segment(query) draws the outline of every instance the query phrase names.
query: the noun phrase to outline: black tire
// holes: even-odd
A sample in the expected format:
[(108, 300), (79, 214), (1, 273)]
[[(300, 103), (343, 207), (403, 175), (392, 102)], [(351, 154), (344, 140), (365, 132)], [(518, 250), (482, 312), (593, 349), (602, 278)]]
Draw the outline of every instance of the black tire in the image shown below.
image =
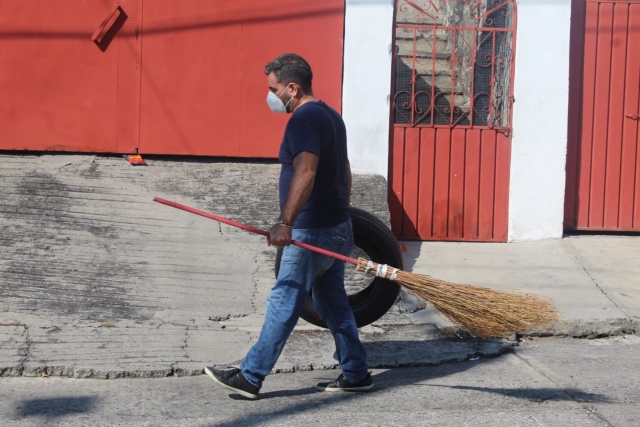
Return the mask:
[[(375, 216), (361, 209), (352, 208), (351, 213), (355, 245), (354, 252), (364, 252), (367, 258), (375, 262), (385, 264), (402, 269), (404, 264), (398, 241), (387, 226)], [(365, 288), (349, 295), (349, 303), (353, 311), (357, 326), (361, 327), (371, 324), (383, 316), (393, 305), (398, 297), (400, 286), (389, 280), (373, 277)], [(327, 328), (326, 324), (316, 311), (310, 294), (306, 301), (301, 318), (315, 325)], [(283, 248), (278, 248), (275, 263), (276, 278), (278, 274)]]

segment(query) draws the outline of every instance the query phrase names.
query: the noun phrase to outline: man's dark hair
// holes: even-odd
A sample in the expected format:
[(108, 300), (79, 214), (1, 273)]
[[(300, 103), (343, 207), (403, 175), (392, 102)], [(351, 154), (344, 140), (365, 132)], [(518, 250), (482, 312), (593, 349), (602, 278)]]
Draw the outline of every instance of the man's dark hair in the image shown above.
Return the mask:
[(279, 82), (286, 84), (293, 82), (299, 85), (304, 93), (310, 93), (312, 89), (312, 71), (310, 66), (305, 59), (298, 55), (290, 53), (281, 55), (269, 63), (265, 67), (265, 74), (274, 73)]

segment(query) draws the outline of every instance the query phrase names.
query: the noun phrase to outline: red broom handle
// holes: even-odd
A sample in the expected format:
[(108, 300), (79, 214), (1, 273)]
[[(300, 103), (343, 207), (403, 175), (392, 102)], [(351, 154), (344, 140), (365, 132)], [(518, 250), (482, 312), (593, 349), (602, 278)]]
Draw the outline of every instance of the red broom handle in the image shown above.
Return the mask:
[[(163, 204), (189, 212), (211, 219), (254, 233), (269, 237), (269, 232), (264, 230), (241, 223), (216, 215), (197, 209), (161, 198), (154, 197), (153, 201)], [(332, 257), (334, 258), (358, 266), (358, 260), (336, 253), (311, 245), (298, 241), (292, 240), (292, 244), (299, 247)]]

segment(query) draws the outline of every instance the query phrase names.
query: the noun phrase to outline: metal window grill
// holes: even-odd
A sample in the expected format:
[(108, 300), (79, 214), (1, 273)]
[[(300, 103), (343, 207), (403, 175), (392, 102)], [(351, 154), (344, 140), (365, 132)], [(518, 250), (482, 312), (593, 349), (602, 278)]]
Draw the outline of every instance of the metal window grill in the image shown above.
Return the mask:
[(512, 101), (512, 80), (514, 25), (514, 0), (397, 0), (394, 59), (395, 63), (395, 84), (393, 100), (394, 124), (401, 125), (433, 127), (437, 126), (495, 128), (508, 128)]

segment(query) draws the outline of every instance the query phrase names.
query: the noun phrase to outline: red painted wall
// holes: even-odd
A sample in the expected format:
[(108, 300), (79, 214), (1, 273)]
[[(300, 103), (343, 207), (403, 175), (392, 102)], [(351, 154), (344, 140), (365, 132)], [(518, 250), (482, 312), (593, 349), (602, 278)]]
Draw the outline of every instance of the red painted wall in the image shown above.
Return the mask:
[(341, 103), (344, 1), (309, 2), (304, 0), (242, 1), (196, 0), (120, 0), (122, 17), (107, 24), (105, 40), (99, 46), (90, 39), (116, 3), (97, 0), (69, 1), (29, 0), (4, 0), (0, 7), (0, 149), (140, 153), (259, 157), (275, 157), (287, 117), (272, 114), (265, 103), (267, 92), (264, 64), (281, 53), (296, 52), (306, 58), (314, 68), (314, 94), (339, 110)]

